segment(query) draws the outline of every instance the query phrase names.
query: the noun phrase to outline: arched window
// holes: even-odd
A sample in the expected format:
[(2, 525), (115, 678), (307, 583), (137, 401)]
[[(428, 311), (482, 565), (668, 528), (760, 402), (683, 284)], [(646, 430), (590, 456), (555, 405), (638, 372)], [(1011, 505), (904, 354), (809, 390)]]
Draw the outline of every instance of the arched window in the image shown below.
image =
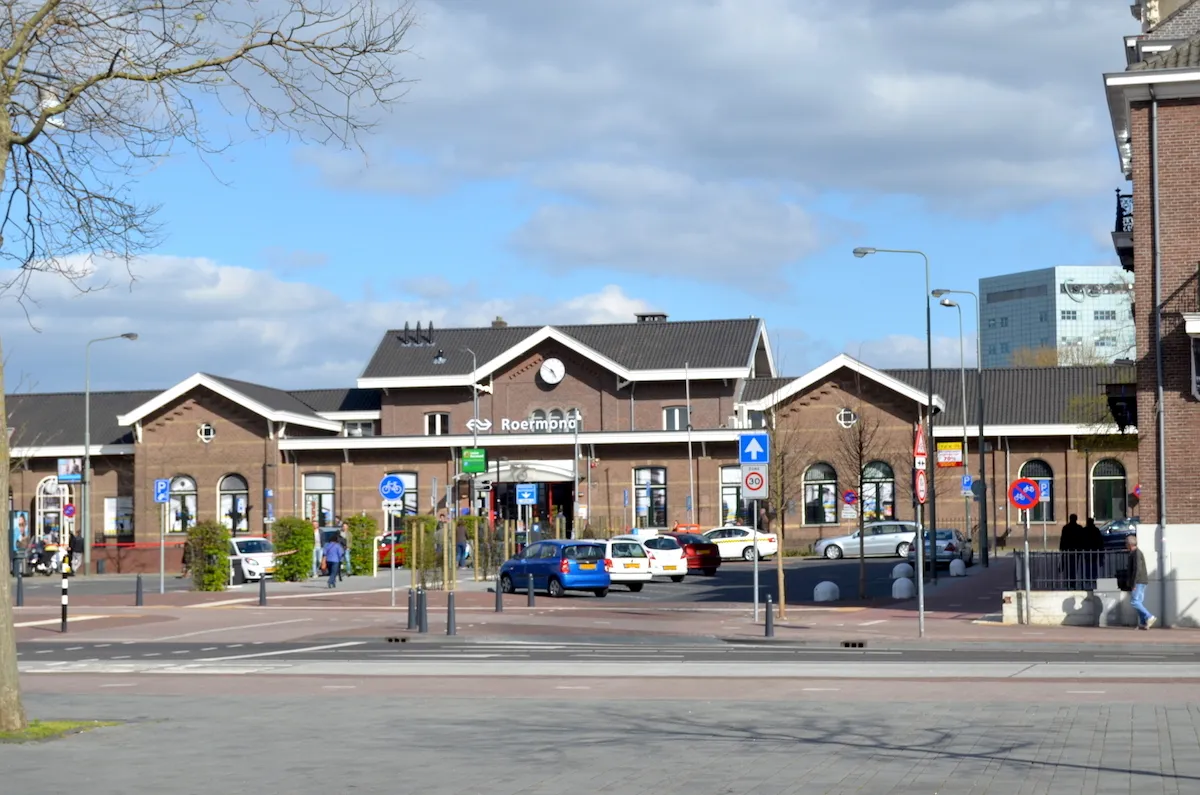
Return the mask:
[(837, 524), (837, 474), (833, 467), (825, 463), (818, 463), (811, 466), (804, 474), (804, 523), (810, 525)]
[(335, 514), (335, 475), (328, 473), (310, 473), (304, 475), (303, 485), (304, 489), (304, 505), (305, 517), (312, 521), (318, 522), (320, 526), (329, 526), (333, 521)]
[(1030, 517), (1031, 522), (1049, 523), (1055, 521), (1053, 501), (1054, 494), (1053, 479), (1053, 470), (1047, 462), (1039, 459), (1034, 459), (1024, 463), (1019, 471), (1019, 477), (1033, 480), (1039, 484), (1040, 492), (1040, 501), (1032, 510)]
[(542, 432), (540, 433), (548, 432), (547, 414), (544, 410), (538, 409), (532, 412), (530, 416), (531, 423), (530, 430), (535, 433)]
[(246, 533), (249, 529), (249, 505), (248, 501), (249, 493), (247, 481), (239, 474), (229, 474), (220, 481), (218, 491), (218, 514), (223, 525), (231, 530), (231, 534)]
[(560, 433), (565, 432), (564, 415), (563, 410), (557, 409), (553, 409), (549, 412), (548, 419), (549, 421), (547, 430), (551, 432)]
[(892, 467), (884, 461), (872, 461), (863, 468), (863, 480), (861, 500), (864, 521), (886, 520), (895, 518), (895, 479)]
[(1115, 459), (1105, 459), (1098, 462), (1092, 469), (1092, 511), (1096, 522), (1105, 522), (1126, 517), (1126, 498), (1127, 492), (1126, 471), (1121, 462)]
[(61, 539), (65, 532), (70, 532), (73, 526), (73, 520), (63, 517), (63, 507), (71, 502), (70, 486), (60, 482), (54, 475), (40, 481), (37, 489), (35, 502), (36, 520), (34, 532), (37, 539), (52, 536)]
[(197, 513), (197, 487), (193, 478), (186, 476), (177, 476), (171, 479), (169, 506), (170, 518), (169, 532), (186, 533), (189, 527), (196, 523)]

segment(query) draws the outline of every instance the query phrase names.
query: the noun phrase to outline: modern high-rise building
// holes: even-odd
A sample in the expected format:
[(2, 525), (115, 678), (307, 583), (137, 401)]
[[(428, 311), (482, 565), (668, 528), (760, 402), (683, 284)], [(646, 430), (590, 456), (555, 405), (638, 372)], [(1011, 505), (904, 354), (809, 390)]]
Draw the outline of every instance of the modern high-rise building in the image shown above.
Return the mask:
[[(1133, 277), (1118, 265), (1108, 266), (1060, 266), (980, 279), (982, 355), (984, 367), (1004, 367), (1014, 363), (1029, 364), (1035, 361), (1063, 365), (1111, 363), (1117, 360), (1134, 358), (1136, 338), (1133, 316)], [(1034, 356), (1021, 356), (1018, 351), (1039, 352)]]

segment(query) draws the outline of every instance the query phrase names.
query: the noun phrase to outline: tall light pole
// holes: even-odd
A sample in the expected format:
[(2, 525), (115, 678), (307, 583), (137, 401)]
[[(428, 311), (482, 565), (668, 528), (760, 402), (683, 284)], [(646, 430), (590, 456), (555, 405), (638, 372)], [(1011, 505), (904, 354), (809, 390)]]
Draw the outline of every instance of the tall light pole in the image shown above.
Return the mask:
[[(461, 351), (470, 354), (472, 361), (472, 380), (471, 385), (473, 401), (473, 417), (470, 424), (473, 440), (472, 448), (478, 448), (478, 434), (479, 414), (478, 385), (475, 378), (475, 374), (477, 370), (477, 357), (472, 349), (464, 347)], [(469, 503), (472, 516), (476, 514), (474, 476), (469, 481)], [(439, 349), (432, 360), (435, 365), (443, 365), (448, 361), (443, 351)], [(455, 515), (458, 516), (457, 499), (457, 487), (456, 485), (455, 508)], [(447, 505), (448, 513), (451, 506)], [(449, 532), (449, 522), (447, 532)]]
[(934, 298), (950, 294), (969, 295), (974, 299), (976, 308), (977, 332), (977, 370), (976, 374), (978, 439), (977, 448), (979, 468), (980, 486), (977, 492), (980, 505), (980, 540), (981, 559), (984, 566), (989, 566), (988, 502), (986, 474), (985, 406), (984, 387), (984, 369), (982, 365), (982, 321), (979, 297), (974, 291), (964, 290), (935, 289), (931, 294)]
[(84, 440), (84, 457), (81, 487), (81, 520), (84, 546), (83, 561), (83, 570), (86, 575), (90, 571), (93, 534), (91, 530), (91, 483), (92, 479), (90, 453), (90, 360), (91, 346), (96, 343), (110, 340), (123, 339), (134, 341), (138, 339), (137, 333), (131, 332), (89, 340), (85, 347), (85, 417)]
[[(925, 431), (927, 451), (934, 451), (932, 424), (934, 405), (934, 386), (932, 360), (930, 265), (928, 256), (920, 250), (904, 250), (867, 247), (858, 247), (853, 250), (854, 256), (860, 258), (878, 253), (888, 253), (920, 256), (924, 260), (927, 360), (927, 414)], [(929, 503), (929, 521), (927, 528), (934, 534), (932, 543), (936, 549), (936, 479), (932, 470), (928, 477)], [(921, 625), (923, 635), (923, 596), (924, 562), (921, 556), (926, 542), (922, 539), (918, 546), (918, 563), (922, 570), (922, 575), (918, 583), (919, 611), (922, 615)], [(938, 580), (936, 562), (931, 567), (934, 581)]]
[[(965, 373), (965, 342), (963, 332), (963, 315), (961, 306), (956, 302), (948, 298), (944, 298), (940, 301), (941, 306), (957, 309), (960, 344), (960, 384), (961, 392), (963, 465), (965, 471), (969, 468), (966, 459), (968, 447), (966, 384)], [(971, 495), (964, 495), (964, 508), (966, 532), (970, 534), (970, 509)]]

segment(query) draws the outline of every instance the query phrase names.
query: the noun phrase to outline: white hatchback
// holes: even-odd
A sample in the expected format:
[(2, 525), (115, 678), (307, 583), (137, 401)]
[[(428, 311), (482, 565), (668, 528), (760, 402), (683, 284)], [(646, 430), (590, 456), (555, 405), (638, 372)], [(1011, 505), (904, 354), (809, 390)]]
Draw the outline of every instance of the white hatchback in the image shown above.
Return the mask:
[(688, 563), (684, 549), (675, 537), (664, 535), (647, 536), (617, 536), (612, 540), (630, 540), (639, 541), (647, 550), (652, 576), (668, 576), (675, 582), (683, 581), (688, 572)]
[(635, 538), (625, 536), (606, 540), (606, 557), (610, 562), (609, 574), (612, 583), (626, 585), (631, 592), (640, 592), (646, 583), (651, 581), (653, 575), (651, 569), (650, 558), (644, 546)]
[(235, 572), (240, 569), (242, 577), (248, 581), (256, 581), (273, 575), (275, 565), (273, 544), (266, 537), (235, 537), (230, 542), (230, 557), (231, 567)]
[(760, 561), (778, 553), (779, 547), (776, 534), (760, 531), (747, 527), (730, 525), (706, 531), (703, 535), (718, 546), (722, 559), (735, 559), (739, 558), (753, 562), (756, 546)]

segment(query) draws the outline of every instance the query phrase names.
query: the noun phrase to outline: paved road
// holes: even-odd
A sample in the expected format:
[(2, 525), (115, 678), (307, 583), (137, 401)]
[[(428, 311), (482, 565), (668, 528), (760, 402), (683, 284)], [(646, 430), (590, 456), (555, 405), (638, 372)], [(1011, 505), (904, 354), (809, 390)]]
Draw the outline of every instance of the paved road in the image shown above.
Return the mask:
[[(121, 574), (70, 578), (69, 588), (72, 595), (134, 595), (136, 588), (136, 575), (127, 575)], [(37, 576), (23, 577), (23, 586), (27, 599), (49, 595), (57, 596), (61, 590), (61, 576)], [(191, 589), (191, 579), (178, 579), (174, 574), (168, 574), (164, 581), (166, 592), (187, 591)], [(143, 574), (143, 586), (146, 593), (158, 593), (159, 581), (158, 574)]]
[(1184, 702), (1139, 704), (1073, 703), (1068, 697), (1030, 704), (1001, 701), (966, 710), (952, 698), (938, 703), (865, 703), (759, 700), (709, 701), (703, 691), (684, 699), (625, 699), (615, 686), (606, 700), (580, 700), (579, 691), (550, 689), (535, 698), (382, 698), (328, 681), (305, 698), (201, 695), (160, 697), (115, 690), (102, 695), (35, 694), (26, 699), (32, 716), (125, 719), (127, 723), (48, 744), (0, 747), (6, 792), (31, 793), (83, 787), (91, 795), (196, 795), (282, 792), (305, 795), (346, 792), (418, 792), (427, 795), (537, 795), (556, 792), (604, 792), (613, 795), (728, 793), (828, 795), (1076, 793), (1080, 795), (1190, 793), (1200, 790), (1200, 706)]

